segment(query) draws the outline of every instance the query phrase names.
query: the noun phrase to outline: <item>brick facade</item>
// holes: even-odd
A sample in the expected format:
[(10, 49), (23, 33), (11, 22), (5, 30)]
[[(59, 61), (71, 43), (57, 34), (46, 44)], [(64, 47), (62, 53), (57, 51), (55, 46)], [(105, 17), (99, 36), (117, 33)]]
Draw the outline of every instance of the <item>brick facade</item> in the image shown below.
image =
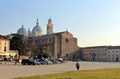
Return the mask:
[(73, 60), (73, 54), (79, 50), (79, 47), (77, 45), (77, 38), (74, 38), (72, 34), (66, 31), (65, 32), (55, 33), (47, 35), (45, 35), (37, 37), (30, 37), (28, 38), (28, 42), (27, 46), (29, 47), (33, 45), (34, 44), (40, 46), (42, 46), (43, 47), (45, 52), (47, 52), (50, 56), (51, 57), (57, 58), (61, 57), (65, 59)]

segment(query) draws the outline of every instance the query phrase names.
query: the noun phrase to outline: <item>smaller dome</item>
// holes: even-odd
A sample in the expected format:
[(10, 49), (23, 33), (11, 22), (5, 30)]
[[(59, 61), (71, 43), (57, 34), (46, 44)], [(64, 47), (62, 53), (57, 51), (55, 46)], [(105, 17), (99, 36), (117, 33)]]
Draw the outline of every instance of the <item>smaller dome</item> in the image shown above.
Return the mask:
[(22, 26), (19, 30), (18, 28), (17, 34), (20, 34), (26, 36), (28, 35), (28, 33), (26, 29), (27, 28), (24, 28), (23, 24)]

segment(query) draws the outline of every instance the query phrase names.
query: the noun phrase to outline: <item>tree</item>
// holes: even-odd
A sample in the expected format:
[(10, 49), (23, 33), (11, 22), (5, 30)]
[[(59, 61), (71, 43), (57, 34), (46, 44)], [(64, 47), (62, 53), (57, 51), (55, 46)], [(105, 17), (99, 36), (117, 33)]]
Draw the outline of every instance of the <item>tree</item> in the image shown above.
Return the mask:
[(25, 39), (23, 35), (17, 34), (11, 34), (10, 37), (10, 49), (13, 50), (17, 50), (19, 54), (19, 55), (23, 55), (25, 51)]
[(49, 54), (45, 52), (44, 53), (44, 48), (42, 47), (38, 47), (38, 57), (40, 60), (43, 56), (43, 58), (48, 58), (49, 56)]

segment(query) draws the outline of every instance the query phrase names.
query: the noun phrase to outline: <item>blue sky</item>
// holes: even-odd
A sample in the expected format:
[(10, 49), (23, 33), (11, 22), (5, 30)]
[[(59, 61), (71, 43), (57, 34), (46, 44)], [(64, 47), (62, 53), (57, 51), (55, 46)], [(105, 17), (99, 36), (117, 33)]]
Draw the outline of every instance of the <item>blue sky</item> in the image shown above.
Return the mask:
[(19, 28), (20, 28), (22, 24), (27, 28), (30, 28), (31, 31), (33, 27), (34, 27), (36, 23), (36, 20), (38, 17), (40, 25), (44, 32), (45, 34), (46, 32), (46, 25), (49, 18), (50, 17), (52, 18), (54, 26), (54, 32), (58, 32), (65, 31), (66, 29), (73, 34), (73, 36), (78, 38), (78, 45), (81, 47), (91, 46), (108, 45), (120, 45), (120, 0), (0, 0), (0, 34), (4, 35), (14, 33), (16, 33)]

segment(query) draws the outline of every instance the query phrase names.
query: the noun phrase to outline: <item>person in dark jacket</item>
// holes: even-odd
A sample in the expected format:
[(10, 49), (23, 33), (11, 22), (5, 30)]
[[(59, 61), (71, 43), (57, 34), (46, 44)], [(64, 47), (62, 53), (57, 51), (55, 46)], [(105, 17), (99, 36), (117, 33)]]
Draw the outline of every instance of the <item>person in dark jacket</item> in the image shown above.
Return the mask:
[(5, 64), (6, 64), (7, 58), (5, 56), (4, 59)]
[(79, 70), (80, 66), (78, 62), (76, 64), (76, 69)]

